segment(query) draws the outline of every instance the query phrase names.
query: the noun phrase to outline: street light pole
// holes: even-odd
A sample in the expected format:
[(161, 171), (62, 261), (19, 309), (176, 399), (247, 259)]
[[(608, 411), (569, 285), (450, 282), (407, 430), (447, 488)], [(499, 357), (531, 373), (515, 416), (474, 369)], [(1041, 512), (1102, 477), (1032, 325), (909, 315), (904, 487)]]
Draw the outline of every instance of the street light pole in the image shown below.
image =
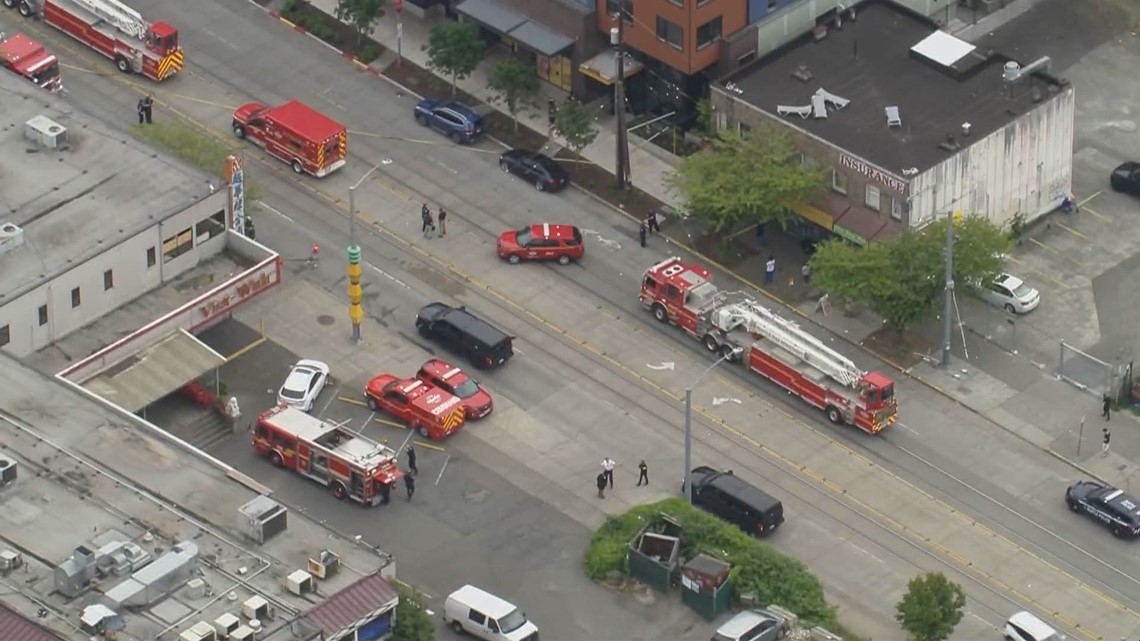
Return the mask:
[(723, 355), (702, 372), (697, 378), (685, 391), (684, 444), (684, 464), (683, 485), (686, 501), (691, 505), (692, 499), (691, 471), (692, 467), (691, 461), (692, 439), (692, 392), (713, 369), (723, 362), (739, 355), (743, 350), (736, 347), (731, 353)]
[(611, 39), (617, 41), (611, 43), (617, 46), (615, 78), (614, 103), (616, 119), (616, 169), (615, 173), (618, 189), (627, 189), (630, 176), (628, 140), (625, 122), (624, 71), (625, 48), (624, 33), (624, 20), (626, 13), (626, 0), (619, 0), (618, 4), (617, 25), (616, 30), (611, 30)]
[(368, 170), (356, 183), (349, 187), (349, 209), (350, 235), (346, 255), (348, 263), (346, 274), (349, 282), (347, 290), (349, 301), (349, 315), (352, 326), (351, 340), (355, 344), (361, 341), (361, 326), (364, 314), (361, 305), (363, 291), (361, 283), (362, 269), (361, 263), (362, 251), (358, 243), (356, 226), (355, 189), (381, 165), (377, 165)]
[(954, 231), (954, 219), (952, 212), (947, 212), (947, 228), (944, 252), (945, 256), (945, 287), (943, 341), (941, 364), (944, 368), (950, 365), (950, 358), (952, 335), (952, 320), (954, 308), (953, 304), (954, 294), (953, 265)]

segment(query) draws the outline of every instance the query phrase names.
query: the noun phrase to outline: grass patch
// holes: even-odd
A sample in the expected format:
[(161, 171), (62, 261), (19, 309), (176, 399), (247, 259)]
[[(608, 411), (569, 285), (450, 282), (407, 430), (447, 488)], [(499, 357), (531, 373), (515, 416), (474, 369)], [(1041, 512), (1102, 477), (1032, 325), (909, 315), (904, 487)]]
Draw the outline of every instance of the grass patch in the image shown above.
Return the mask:
[[(134, 125), (134, 131), (139, 138), (151, 145), (165, 151), (211, 176), (222, 178), (225, 168), (226, 157), (230, 155), (241, 155), (237, 145), (232, 147), (218, 139), (194, 127), (177, 121), (164, 120), (150, 125)], [(260, 200), (260, 191), (257, 185), (247, 179), (246, 184), (247, 211)]]

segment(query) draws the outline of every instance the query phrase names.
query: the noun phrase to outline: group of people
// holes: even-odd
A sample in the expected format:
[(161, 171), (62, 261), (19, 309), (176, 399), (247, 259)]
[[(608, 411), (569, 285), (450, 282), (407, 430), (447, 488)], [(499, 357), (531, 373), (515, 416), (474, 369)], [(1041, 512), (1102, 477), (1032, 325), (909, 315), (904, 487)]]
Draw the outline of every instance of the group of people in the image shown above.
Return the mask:
[[(605, 498), (605, 491), (607, 487), (612, 491), (614, 487), (614, 470), (617, 464), (616, 461), (609, 457), (605, 457), (601, 464), (601, 470), (596, 479), (598, 494), (598, 498)], [(648, 468), (647, 462), (643, 459), (638, 463), (639, 476), (636, 486), (649, 485)]]
[[(406, 491), (407, 501), (410, 502), (415, 492), (415, 488), (416, 482), (415, 478), (418, 473), (417, 460), (417, 453), (412, 444), (409, 444), (405, 450), (407, 458), (407, 468), (404, 472), (403, 479), (403, 483)], [(390, 499), (391, 485), (385, 484), (381, 486), (381, 504), (386, 504), (390, 503)]]
[(640, 247), (647, 247), (647, 235), (650, 233), (659, 233), (660, 229), (656, 211), (651, 210), (641, 222), (639, 230)]
[(148, 95), (145, 97), (140, 99), (137, 104), (138, 124), (152, 124), (153, 104), (152, 96)]
[[(425, 238), (431, 238), (436, 231), (436, 227), (431, 210), (427, 203), (423, 203), (421, 211), (422, 227), (422, 232)], [(438, 213), (439, 231), (439, 236), (442, 237), (446, 235), (446, 227), (447, 213), (441, 206)]]

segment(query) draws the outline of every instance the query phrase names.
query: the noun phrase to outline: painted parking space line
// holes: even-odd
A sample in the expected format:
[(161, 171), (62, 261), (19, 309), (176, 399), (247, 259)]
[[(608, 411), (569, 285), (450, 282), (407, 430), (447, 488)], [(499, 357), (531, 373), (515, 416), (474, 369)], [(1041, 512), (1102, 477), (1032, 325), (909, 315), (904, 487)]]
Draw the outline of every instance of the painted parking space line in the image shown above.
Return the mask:
[(337, 399), (341, 388), (341, 384), (338, 384), (322, 407), (319, 413), (316, 414), (317, 417), (323, 419), (329, 408), (333, 400)]
[(1080, 238), (1085, 240), (1089, 240), (1088, 236), (1065, 224), (1061, 222), (1057, 221), (1055, 224), (1057, 227), (1070, 233)]
[(337, 400), (347, 403), (363, 407), (369, 407), (367, 402), (358, 399), (349, 397), (341, 396), (336, 396)]
[(1094, 209), (1087, 206), (1082, 205), (1080, 208), (1080, 213), (1087, 213), (1105, 222), (1109, 222), (1110, 223), (1115, 222), (1112, 218), (1106, 215), (1100, 213)]
[(1064, 282), (1058, 279), (1054, 276), (1041, 269), (1034, 267), (1023, 261), (1019, 260), (1012, 256), (1006, 256), (1008, 262), (1015, 264), (1021, 269), (1031, 272), (1039, 279), (1046, 281), (1060, 289), (1065, 290), (1074, 289), (1075, 286)]
[(443, 475), (450, 460), (451, 456), (449, 454), (445, 459), (434, 484), (439, 485)]
[(1103, 189), (1097, 191), (1091, 195), (1077, 202), (1078, 208), (1082, 209), (1090, 202), (1105, 192)]
[(445, 452), (446, 450), (444, 447), (418, 438), (415, 442), (416, 445), (421, 447), (440, 452)]

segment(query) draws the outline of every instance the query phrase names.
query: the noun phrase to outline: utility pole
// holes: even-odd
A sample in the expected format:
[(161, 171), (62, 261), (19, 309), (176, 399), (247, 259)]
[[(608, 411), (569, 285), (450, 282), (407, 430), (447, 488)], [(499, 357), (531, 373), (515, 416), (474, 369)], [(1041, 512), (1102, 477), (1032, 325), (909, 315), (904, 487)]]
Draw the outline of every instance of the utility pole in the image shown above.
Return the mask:
[(691, 460), (692, 444), (692, 397), (693, 389), (697, 387), (709, 373), (722, 363), (731, 359), (740, 357), (743, 352), (743, 348), (735, 348), (729, 353), (723, 355), (704, 370), (691, 385), (685, 389), (684, 406), (684, 451), (683, 492), (687, 503), (692, 504), (693, 492), (691, 484), (691, 476), (692, 464)]
[(615, 172), (618, 188), (624, 190), (629, 186), (630, 176), (628, 140), (625, 119), (624, 70), (625, 49), (624, 32), (624, 24), (626, 12), (626, 3), (630, 0), (619, 0), (618, 4), (617, 25), (616, 29), (611, 29), (611, 44), (615, 45), (617, 49), (615, 61), (616, 66), (615, 77), (614, 104), (616, 119), (616, 159)]
[(954, 307), (953, 303), (954, 297), (953, 262), (954, 234), (954, 217), (952, 211), (948, 211), (946, 219), (947, 228), (944, 252), (945, 256), (945, 289), (943, 346), (941, 364), (944, 368), (950, 365), (950, 358), (952, 334), (952, 322)]
[(346, 252), (348, 262), (347, 273), (348, 279), (349, 315), (352, 326), (352, 332), (351, 339), (354, 344), (361, 341), (361, 325), (363, 317), (363, 311), (361, 306), (362, 294), (361, 277), (362, 273), (361, 260), (362, 252), (357, 241), (356, 225), (355, 190), (358, 185), (354, 185), (349, 188), (349, 204), (350, 236), (349, 245)]

